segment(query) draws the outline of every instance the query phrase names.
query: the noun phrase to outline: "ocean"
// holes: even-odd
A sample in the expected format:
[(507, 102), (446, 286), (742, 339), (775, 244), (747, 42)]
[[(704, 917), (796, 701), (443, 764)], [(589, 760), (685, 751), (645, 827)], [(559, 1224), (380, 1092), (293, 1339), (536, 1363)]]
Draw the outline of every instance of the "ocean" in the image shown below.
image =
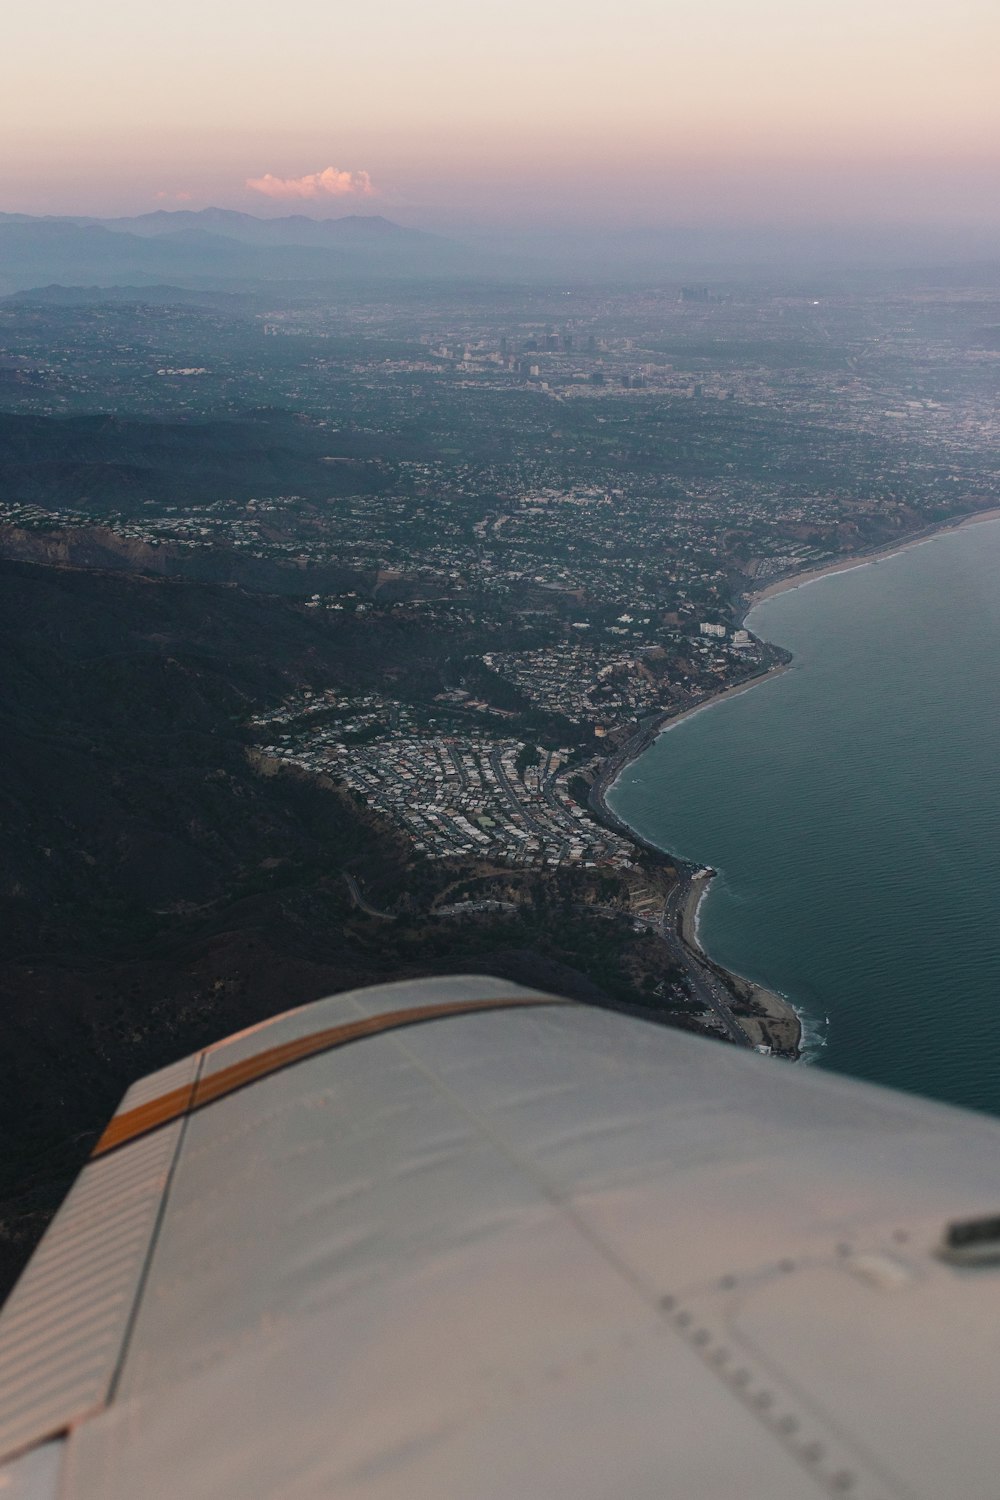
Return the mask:
[(614, 812), (656, 845), (719, 872), (700, 908), (699, 939), (717, 961), (788, 997), (804, 1016), (807, 1061), (826, 1068), (1000, 1115), (1000, 520), (950, 531), (866, 566), (823, 577), (759, 603), (747, 618), (750, 630), (794, 653), (791, 669), (675, 723), (624, 772), (607, 798)]

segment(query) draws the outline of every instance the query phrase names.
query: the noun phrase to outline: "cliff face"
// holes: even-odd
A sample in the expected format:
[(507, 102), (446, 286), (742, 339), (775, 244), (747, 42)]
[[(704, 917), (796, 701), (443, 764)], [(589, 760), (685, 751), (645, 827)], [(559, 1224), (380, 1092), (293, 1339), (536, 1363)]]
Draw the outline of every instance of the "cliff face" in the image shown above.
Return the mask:
[(134, 538), (123, 537), (106, 527), (79, 528), (63, 530), (33, 531), (8, 525), (0, 527), (0, 556), (9, 560), (59, 566), (167, 574), (178, 571), (179, 550), (168, 546), (155, 546)]
[(32, 531), (12, 525), (0, 525), (0, 559), (50, 566), (150, 574), (210, 583), (231, 583), (249, 589), (278, 594), (297, 595), (312, 592), (336, 592), (351, 589), (368, 593), (373, 577), (335, 566), (300, 567), (247, 556), (218, 544), (209, 549), (191, 549), (164, 542), (156, 544), (119, 534), (108, 527), (98, 526)]

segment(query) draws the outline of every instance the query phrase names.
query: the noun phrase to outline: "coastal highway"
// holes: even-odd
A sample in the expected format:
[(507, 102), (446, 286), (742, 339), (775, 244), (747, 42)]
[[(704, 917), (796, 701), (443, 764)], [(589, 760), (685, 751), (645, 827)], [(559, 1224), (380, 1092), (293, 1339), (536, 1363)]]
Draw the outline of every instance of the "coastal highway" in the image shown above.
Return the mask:
[(714, 1015), (732, 1042), (741, 1047), (754, 1048), (754, 1043), (732, 1011), (732, 998), (723, 982), (700, 961), (680, 936), (668, 913), (670, 903), (659, 918), (635, 919), (661, 938), (672, 955), (683, 968), (689, 980), (693, 998)]
[[(693, 998), (716, 1017), (726, 1034), (735, 1045), (752, 1049), (755, 1044), (732, 1011), (732, 996), (723, 982), (684, 940), (680, 930), (680, 915), (691, 888), (690, 879), (682, 879), (671, 892), (661, 914), (649, 917), (630, 915), (629, 920), (659, 937), (688, 977)], [(619, 919), (626, 915), (620, 907), (580, 905), (577, 909), (590, 915), (596, 914)]]
[[(691, 875), (684, 874), (667, 897), (661, 916), (645, 924), (657, 933), (689, 977), (694, 997), (717, 1017), (727, 1036), (738, 1046), (751, 1048), (755, 1045), (732, 1011), (732, 995), (723, 982), (684, 939), (682, 929), (682, 915), (692, 887)], [(609, 826), (640, 847), (651, 849), (662, 859), (664, 853), (639, 836), (609, 809), (604, 795), (625, 764), (636, 757), (654, 738), (660, 726), (671, 714), (661, 714), (646, 722), (633, 737), (604, 767), (590, 790), (589, 809), (605, 826)]]
[(686, 968), (696, 997), (715, 1014), (734, 1043), (751, 1049), (755, 1044), (732, 1012), (732, 996), (720, 978), (702, 961), (697, 952), (684, 937), (683, 926), (685, 908), (693, 896), (694, 882), (690, 876), (683, 876), (669, 893), (657, 926), (661, 937), (673, 954)]
[(685, 964), (695, 997), (717, 1017), (728, 1035), (735, 1044), (752, 1049), (754, 1044), (733, 1013), (731, 1007), (731, 1002), (725, 987), (712, 973), (698, 962), (674, 932), (670, 931), (664, 922), (661, 926), (661, 936), (673, 953)]

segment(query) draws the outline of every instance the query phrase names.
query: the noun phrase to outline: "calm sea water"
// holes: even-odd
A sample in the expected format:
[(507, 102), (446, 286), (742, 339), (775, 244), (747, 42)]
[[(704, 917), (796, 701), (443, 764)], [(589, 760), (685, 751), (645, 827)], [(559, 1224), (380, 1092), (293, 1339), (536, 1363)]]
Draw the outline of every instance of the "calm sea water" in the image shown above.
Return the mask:
[(608, 800), (620, 816), (665, 849), (720, 871), (701, 909), (700, 939), (717, 960), (789, 997), (805, 1014), (810, 1057), (824, 1067), (1000, 1114), (1000, 521), (949, 532), (874, 565), (823, 578), (764, 602), (749, 616), (750, 629), (794, 652), (792, 670), (676, 724), (624, 773)]

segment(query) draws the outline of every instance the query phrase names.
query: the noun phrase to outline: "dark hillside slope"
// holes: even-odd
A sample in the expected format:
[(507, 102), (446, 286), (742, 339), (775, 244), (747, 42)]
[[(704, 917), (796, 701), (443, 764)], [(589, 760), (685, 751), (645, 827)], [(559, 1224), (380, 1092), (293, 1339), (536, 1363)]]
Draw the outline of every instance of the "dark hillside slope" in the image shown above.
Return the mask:
[[(352, 589), (370, 595), (378, 575), (320, 562), (304, 567), (288, 561), (251, 555), (246, 551), (221, 543), (210, 548), (191, 548), (157, 540), (155, 544), (103, 526), (24, 528), (0, 523), (0, 559), (65, 567), (162, 575), (209, 583), (231, 583), (249, 591), (298, 596), (318, 591), (335, 593)], [(382, 589), (382, 598), (390, 591)]]
[[(385, 483), (373, 459), (375, 443), (365, 434), (330, 433), (283, 410), (263, 410), (226, 419), (166, 421), (100, 415), (52, 418), (0, 412), (0, 489), (17, 500), (51, 506), (85, 506), (90, 512), (139, 510), (144, 500), (181, 505), (231, 498), (244, 500), (267, 494), (300, 494), (310, 498), (325, 498), (349, 487), (352, 493), (372, 493)], [(324, 462), (328, 455), (358, 460), (348, 467)]]
[[(0, 1057), (3, 1061), (0, 1094), (0, 1294), (130, 1080), (239, 1027), (337, 989), (412, 973), (478, 968), (600, 999), (595, 986), (569, 967), (586, 942), (548, 919), (464, 924), (421, 923), (418, 910), (445, 874), (415, 860), (408, 844), (344, 795), (296, 775), (260, 776), (250, 764), (244, 721), (249, 712), (305, 685), (374, 686), (383, 671), (431, 674), (453, 643), (390, 626), (344, 620), (333, 626), (278, 598), (176, 580), (2, 562), (0, 568), (1, 726), (5, 772), (0, 782)], [(380, 921), (355, 911), (341, 872), (350, 867), (376, 904), (418, 906), (406, 923)]]
[(5, 773), (0, 790), (0, 932), (0, 1054), (5, 1059), (0, 1111), (7, 1187), (20, 1180), (32, 1152), (60, 1151), (68, 1136), (97, 1126), (129, 1078), (247, 1020), (367, 976), (340, 930), (350, 907), (338, 871), (349, 859), (392, 870), (406, 860), (395, 837), (361, 822), (341, 799), (303, 781), (259, 778), (247, 761), (240, 722), (250, 710), (313, 678), (350, 680), (361, 664), (353, 661), (350, 640), (333, 646), (299, 613), (270, 598), (175, 582), (4, 564), (0, 570), (0, 646), (5, 664), (2, 709)]

